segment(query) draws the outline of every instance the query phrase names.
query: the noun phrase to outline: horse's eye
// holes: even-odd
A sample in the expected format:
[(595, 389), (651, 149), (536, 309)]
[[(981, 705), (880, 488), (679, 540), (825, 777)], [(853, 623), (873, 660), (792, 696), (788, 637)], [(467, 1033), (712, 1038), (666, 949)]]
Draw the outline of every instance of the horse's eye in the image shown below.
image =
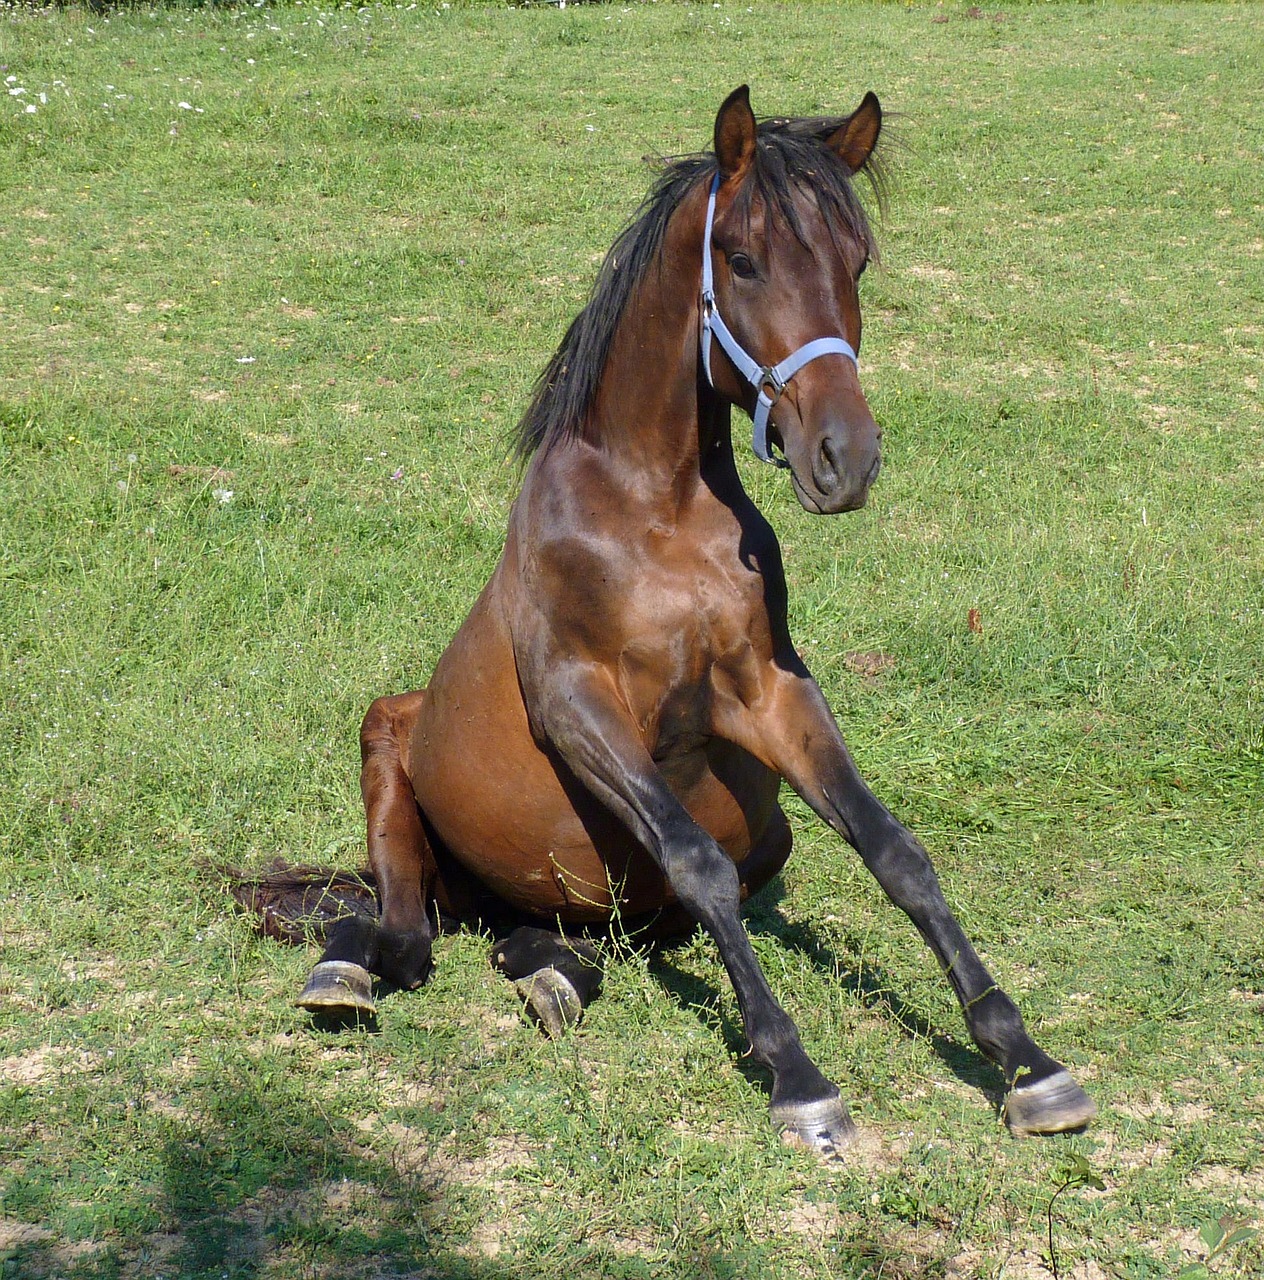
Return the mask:
[(729, 265), (736, 276), (745, 279), (753, 278), (757, 274), (756, 269), (749, 257), (742, 253), (734, 253), (729, 259)]

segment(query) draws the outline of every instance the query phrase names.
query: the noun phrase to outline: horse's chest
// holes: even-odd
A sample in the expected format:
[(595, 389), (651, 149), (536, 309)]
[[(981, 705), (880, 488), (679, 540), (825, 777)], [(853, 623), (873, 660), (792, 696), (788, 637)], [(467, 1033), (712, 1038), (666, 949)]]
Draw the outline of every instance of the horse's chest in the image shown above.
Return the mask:
[(618, 657), (617, 674), (622, 696), (656, 755), (663, 756), (695, 749), (715, 733), (717, 704), (755, 687), (767, 625), (758, 597), (745, 580), (721, 573), (658, 574), (655, 590), (642, 593)]

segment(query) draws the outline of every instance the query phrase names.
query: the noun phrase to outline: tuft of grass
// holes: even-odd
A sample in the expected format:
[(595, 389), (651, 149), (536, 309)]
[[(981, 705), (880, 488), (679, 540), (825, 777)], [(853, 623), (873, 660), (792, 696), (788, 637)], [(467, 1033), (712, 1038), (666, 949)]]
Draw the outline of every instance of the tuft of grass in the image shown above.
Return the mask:
[[(1040, 1276), (1053, 1226), (1062, 1275), (1258, 1274), (1263, 1213), (1260, 956), (1262, 527), (1259, 9), (1249, 6), (582, 6), (488, 8), (290, 7), (0, 11), (0, 174), (7, 216), (0, 220), (0, 734), (0, 1276), (45, 1276), (784, 1277)], [(199, 869), (203, 859), (360, 861), (355, 727), (372, 697), (421, 684), (495, 562), (516, 480), (509, 439), (534, 377), (583, 299), (596, 262), (649, 183), (642, 158), (705, 146), (718, 101), (744, 80), (760, 112), (844, 112), (871, 86), (899, 114), (883, 268), (865, 276), (864, 384), (886, 432), (886, 470), (866, 512), (828, 523), (803, 517), (777, 474), (745, 463), (747, 484), (784, 537), (796, 634), (873, 786), (926, 840), (963, 922), (1044, 1043), (1086, 1081), (1103, 1113), (1088, 1134), (1050, 1143), (1013, 1143), (996, 1121), (999, 1079), (966, 1042), (945, 984), (850, 853), (790, 800), (796, 857), (747, 918), (768, 977), (877, 1143), (838, 1169), (777, 1144), (721, 964), (704, 937), (655, 958), (619, 945), (601, 998), (576, 1035), (549, 1045), (524, 1022), (477, 935), (443, 938), (431, 987), (385, 998), (379, 1033), (318, 1034), (290, 1007), (311, 957), (257, 938)], [(1049, 1198), (1078, 1159), (1106, 1185)]]

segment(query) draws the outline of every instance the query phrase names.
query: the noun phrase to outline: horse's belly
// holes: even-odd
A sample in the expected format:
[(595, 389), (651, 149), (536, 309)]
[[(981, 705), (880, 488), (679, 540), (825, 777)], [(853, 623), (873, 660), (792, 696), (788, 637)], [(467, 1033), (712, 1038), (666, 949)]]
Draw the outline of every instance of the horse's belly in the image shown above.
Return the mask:
[[(674, 900), (661, 872), (624, 825), (580, 784), (558, 758), (537, 746), (530, 732), (507, 637), (499, 644), (494, 621), (485, 614), (481, 621), (492, 626), (464, 627), (437, 667), (409, 747), (409, 771), (417, 798), (431, 828), (449, 852), (500, 898), (519, 910), (574, 922), (605, 920), (616, 910), (629, 915), (655, 910)], [(775, 811), (779, 778), (740, 748), (715, 738), (687, 757), (672, 760), (663, 772), (690, 815), (739, 863), (761, 836)]]

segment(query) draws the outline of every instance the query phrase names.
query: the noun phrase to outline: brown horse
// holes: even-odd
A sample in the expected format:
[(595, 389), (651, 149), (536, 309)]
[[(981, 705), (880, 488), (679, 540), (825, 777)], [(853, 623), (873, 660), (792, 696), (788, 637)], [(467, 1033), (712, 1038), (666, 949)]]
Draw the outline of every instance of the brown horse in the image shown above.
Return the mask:
[[(785, 579), (776, 536), (742, 487), (729, 434), (733, 404), (753, 415), (756, 453), (787, 468), (796, 497), (809, 512), (829, 514), (862, 508), (879, 468), (881, 434), (861, 390), (855, 358), (862, 330), (857, 283), (875, 247), (852, 177), (871, 166), (882, 113), (872, 93), (849, 118), (755, 121), (744, 85), (723, 102), (715, 123), (713, 152), (673, 162), (606, 259), (590, 299), (546, 369), (520, 427), (519, 450), (528, 463), (499, 564), (423, 690), (377, 700), (361, 733), (369, 857), (381, 902), (380, 921), (358, 915), (335, 925), (299, 1004), (349, 1016), (373, 1010), (369, 971), (407, 989), (427, 980), (439, 916), (583, 927), (657, 914), (661, 929), (700, 922), (714, 940), (733, 984), (754, 1057), (770, 1070), (772, 1123), (829, 1155), (853, 1132), (838, 1090), (815, 1065), (765, 979), (739, 916), (740, 904), (782, 869), (792, 841), (777, 798), (782, 778), (851, 846), (929, 944), (954, 987), (975, 1043), (1007, 1076), (1006, 1118), (1014, 1132), (1055, 1132), (1085, 1125), (1095, 1107), (1066, 1071), (1033, 1043), (1015, 1006), (991, 978), (947, 906), (926, 852), (861, 780), (820, 689), (794, 648), (787, 627)], [(492, 953), (551, 1031), (572, 1022), (598, 983), (592, 948), (537, 927), (516, 931)]]

